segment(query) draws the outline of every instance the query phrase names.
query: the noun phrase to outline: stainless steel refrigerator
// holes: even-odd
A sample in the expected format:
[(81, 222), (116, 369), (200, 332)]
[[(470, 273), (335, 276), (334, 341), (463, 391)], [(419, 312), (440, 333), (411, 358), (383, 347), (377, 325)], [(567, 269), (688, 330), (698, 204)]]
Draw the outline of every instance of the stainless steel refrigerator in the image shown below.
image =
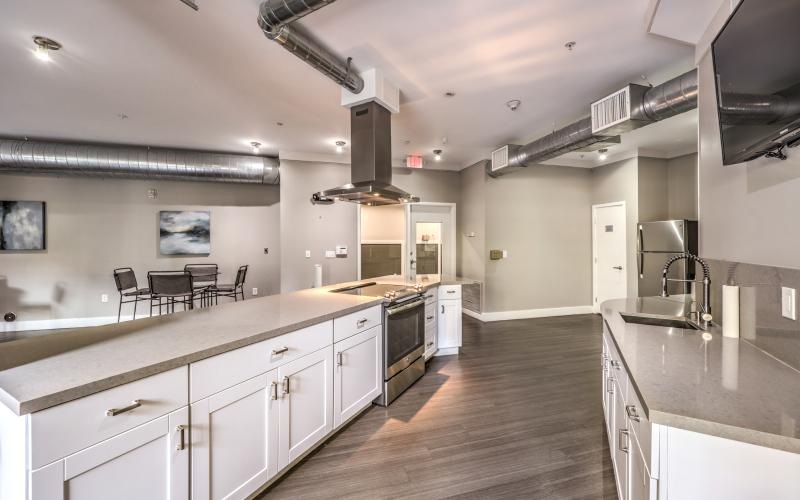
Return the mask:
[[(640, 297), (656, 296), (661, 294), (661, 277), (664, 264), (673, 255), (686, 252), (697, 254), (697, 221), (683, 220), (667, 220), (669, 221), (641, 222), (637, 225), (637, 263), (639, 279), (638, 284), (638, 293)], [(674, 263), (670, 268), (669, 277), (674, 278), (691, 280), (695, 279), (694, 262), (683, 260)], [(676, 282), (669, 282), (669, 294), (691, 293), (691, 284)]]

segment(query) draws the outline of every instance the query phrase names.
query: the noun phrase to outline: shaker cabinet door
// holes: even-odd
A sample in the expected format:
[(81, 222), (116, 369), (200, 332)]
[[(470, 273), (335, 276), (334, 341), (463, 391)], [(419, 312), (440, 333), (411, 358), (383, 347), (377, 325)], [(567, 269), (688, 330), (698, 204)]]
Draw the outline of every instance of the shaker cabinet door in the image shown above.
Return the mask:
[(337, 427), (371, 404), (374, 399), (381, 395), (383, 387), (383, 378), (382, 365), (383, 361), (382, 348), (382, 328), (378, 326), (349, 338), (334, 345), (335, 368), (334, 377), (334, 426)]

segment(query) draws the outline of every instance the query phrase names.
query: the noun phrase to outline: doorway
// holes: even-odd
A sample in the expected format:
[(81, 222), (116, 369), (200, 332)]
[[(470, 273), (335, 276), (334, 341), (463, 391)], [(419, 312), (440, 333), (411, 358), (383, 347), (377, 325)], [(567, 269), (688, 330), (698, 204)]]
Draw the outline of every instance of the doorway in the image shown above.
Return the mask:
[(406, 275), (410, 280), (443, 275), (455, 276), (456, 247), (455, 234), (455, 204), (445, 203), (419, 203), (407, 206), (407, 221), (406, 252), (408, 256), (406, 267)]
[(593, 263), (593, 309), (595, 313), (600, 313), (600, 304), (607, 300), (627, 297), (627, 269), (626, 265), (627, 247), (626, 209), (625, 201), (611, 203), (592, 205)]

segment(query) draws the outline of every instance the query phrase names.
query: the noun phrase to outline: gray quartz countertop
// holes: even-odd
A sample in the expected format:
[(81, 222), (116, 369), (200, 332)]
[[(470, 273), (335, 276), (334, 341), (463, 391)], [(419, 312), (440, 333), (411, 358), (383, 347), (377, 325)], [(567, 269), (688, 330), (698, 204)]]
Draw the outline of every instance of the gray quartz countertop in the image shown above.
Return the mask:
[(621, 299), (604, 302), (601, 307), (603, 315), (646, 413), (651, 422), (796, 453), (800, 453), (800, 372), (744, 340), (723, 337), (719, 328), (713, 327), (706, 336), (696, 330), (626, 323), (620, 313), (660, 317), (682, 316), (688, 307), (688, 300), (682, 297), (670, 298), (649, 297), (637, 299)]
[(329, 293), (327, 287), (265, 297), (117, 324), (61, 331), (0, 344), (0, 401), (19, 415), (34, 412), (235, 349), (379, 304), (381, 299)]

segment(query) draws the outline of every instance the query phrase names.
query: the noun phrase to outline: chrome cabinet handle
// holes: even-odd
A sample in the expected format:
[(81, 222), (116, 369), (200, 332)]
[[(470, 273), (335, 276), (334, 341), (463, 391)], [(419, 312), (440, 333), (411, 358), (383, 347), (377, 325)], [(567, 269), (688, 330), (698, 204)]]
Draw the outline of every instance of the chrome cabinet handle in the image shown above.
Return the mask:
[(363, 318), (357, 321), (357, 327), (360, 328), (364, 326), (367, 322), (368, 320), (367, 318)]
[(277, 400), (278, 398), (277, 383), (278, 382), (275, 381), (271, 382), (271, 399), (273, 400)]
[(428, 316), (427, 315), (426, 320), (430, 320), (434, 319), (434, 316)]
[(337, 366), (342, 366), (343, 364), (343, 353), (341, 352), (337, 352), (336, 355), (336, 362)]
[(433, 295), (431, 294), (429, 294), (424, 296), (426, 297), (424, 298), (428, 299), (433, 298)]
[(627, 405), (625, 408), (628, 418), (636, 422), (640, 422), (640, 416), (639, 416), (635, 405)]
[(187, 426), (183, 425), (178, 425), (176, 428), (176, 432), (178, 432), (180, 436), (179, 444), (175, 447), (177, 451), (181, 451), (185, 449), (185, 430)]
[(289, 350), (288, 346), (284, 346), (284, 347), (277, 349), (273, 349), (272, 352), (273, 355), (277, 355), (282, 354), (288, 351)]
[(434, 342), (432, 340), (431, 342), (427, 343), (427, 347), (433, 346)]
[(629, 431), (626, 429), (622, 428), (618, 429), (618, 450), (624, 453), (628, 453), (629, 449), (629, 442), (627, 446), (623, 447), (622, 444), (622, 435), (626, 436), (626, 441), (628, 441)]
[(109, 409), (105, 411), (106, 416), (114, 416), (131, 411), (141, 406), (142, 406), (142, 401), (137, 399), (132, 401), (130, 405), (123, 408), (116, 409), (116, 408)]
[(289, 381), (289, 377), (285, 376), (283, 379), (282, 384), (282, 393), (285, 395), (290, 393)]
[(446, 293), (451, 294), (453, 294), (457, 292), (454, 290), (447, 290)]
[(612, 367), (613, 367), (618, 370), (620, 370), (620, 362), (615, 360), (611, 360), (610, 362)]
[(608, 377), (606, 383), (606, 390), (609, 394), (613, 394), (614, 392), (613, 383), (615, 379)]
[(441, 314), (444, 314), (445, 312), (445, 307), (443, 304), (441, 307)]
[(624, 268), (621, 266), (614, 266), (612, 268), (617, 270), (621, 270)]

